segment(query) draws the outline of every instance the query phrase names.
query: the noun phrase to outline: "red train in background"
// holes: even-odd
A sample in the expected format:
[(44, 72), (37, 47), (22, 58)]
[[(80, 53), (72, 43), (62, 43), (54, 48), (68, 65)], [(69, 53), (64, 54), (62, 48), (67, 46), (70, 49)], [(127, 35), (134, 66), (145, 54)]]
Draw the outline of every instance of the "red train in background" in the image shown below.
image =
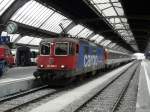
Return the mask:
[(14, 63), (14, 58), (11, 52), (11, 50), (8, 45), (10, 45), (10, 37), (8, 36), (0, 36), (0, 76), (7, 71), (8, 67), (12, 67), (12, 66)]
[(7, 65), (10, 66), (12, 66), (14, 63), (14, 58), (11, 52), (11, 49), (6, 45), (0, 45), (0, 60), (5, 60)]
[(117, 66), (121, 64), (121, 63), (125, 63), (131, 61), (131, 56), (128, 54), (116, 51), (106, 49), (101, 46), (83, 39), (80, 39), (63, 37), (61, 38), (51, 38), (42, 40), (39, 48), (40, 54), (37, 59), (37, 69), (33, 74), (36, 78), (40, 79), (44, 82), (50, 83), (54, 82), (61, 83), (61, 81), (65, 81), (65, 79), (69, 79), (71, 80), (75, 78), (81, 77), (86, 74), (90, 75), (94, 74), (99, 70), (103, 69)]

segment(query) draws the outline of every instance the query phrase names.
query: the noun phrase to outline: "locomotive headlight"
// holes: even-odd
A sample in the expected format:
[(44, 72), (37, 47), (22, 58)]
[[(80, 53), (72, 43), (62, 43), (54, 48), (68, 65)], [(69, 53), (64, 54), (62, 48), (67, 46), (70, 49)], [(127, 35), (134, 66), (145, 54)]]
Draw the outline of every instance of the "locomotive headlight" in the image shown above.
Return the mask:
[(45, 67), (43, 66), (45, 65), (40, 65), (41, 68)]
[(61, 65), (61, 68), (65, 68), (65, 66), (63, 65)]

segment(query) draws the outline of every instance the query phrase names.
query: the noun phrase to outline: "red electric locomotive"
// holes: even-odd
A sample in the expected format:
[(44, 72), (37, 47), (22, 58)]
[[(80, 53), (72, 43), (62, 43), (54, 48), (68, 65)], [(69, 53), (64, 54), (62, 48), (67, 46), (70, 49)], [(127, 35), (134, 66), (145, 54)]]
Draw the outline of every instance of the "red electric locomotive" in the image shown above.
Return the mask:
[(14, 58), (9, 47), (6, 45), (0, 45), (0, 60), (5, 60), (7, 65), (10, 66), (12, 66), (14, 63)]
[(77, 62), (77, 57), (79, 50), (78, 40), (70, 38), (62, 38), (64, 39), (58, 38), (50, 38), (52, 39), (47, 39), (43, 40), (40, 44), (40, 56), (37, 57), (37, 71), (34, 72), (34, 75), (37, 79), (38, 77), (41, 79), (45, 81), (46, 80), (52, 80), (50, 81), (57, 79), (62, 79), (62, 77), (69, 75), (71, 76), (72, 75), (72, 71), (75, 70)]
[(104, 57), (104, 49), (101, 47), (96, 46), (96, 44), (91, 43), (93, 42), (88, 42), (87, 40), (71, 38), (51, 38), (49, 39), (44, 39), (40, 44), (40, 56), (37, 57), (37, 69), (34, 73), (33, 75), (37, 78), (39, 78), (47, 82), (50, 82), (58, 80), (60, 81), (64, 81), (64, 79), (68, 79), (73, 80), (71, 79), (77, 78), (73, 76), (75, 76), (87, 73), (88, 72), (92, 72), (97, 70), (103, 67), (104, 69), (104, 61), (103, 63)]
[(12, 66), (14, 63), (14, 58), (12, 54), (11, 55), (11, 51), (10, 48), (6, 45), (2, 45), (4, 44), (0, 45), (0, 77), (5, 71), (6, 73), (6, 71), (8, 67), (12, 67)]
[(58, 83), (66, 81), (66, 80), (69, 81), (76, 78), (80, 77), (80, 78), (84, 75), (88, 73), (90, 73), (90, 75), (95, 73), (99, 70), (104, 68), (113, 67), (120, 65), (123, 62), (127, 62), (130, 60), (130, 56), (126, 54), (106, 49), (101, 46), (83, 39), (70, 38), (66, 38), (62, 37), (63, 38), (51, 38), (42, 40), (40, 44), (40, 54), (37, 58), (37, 70), (32, 74), (37, 78), (41, 79), (45, 82), (52, 83), (50, 82)]

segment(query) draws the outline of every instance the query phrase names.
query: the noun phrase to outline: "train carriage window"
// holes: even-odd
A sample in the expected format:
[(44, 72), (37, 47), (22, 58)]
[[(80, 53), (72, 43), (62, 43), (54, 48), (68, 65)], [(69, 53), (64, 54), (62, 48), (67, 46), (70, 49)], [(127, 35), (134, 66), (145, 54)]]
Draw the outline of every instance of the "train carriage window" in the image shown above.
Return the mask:
[(79, 45), (77, 43), (76, 48), (76, 54), (80, 53), (79, 52)]
[(56, 43), (55, 48), (55, 55), (68, 55), (68, 43)]
[(84, 48), (84, 54), (88, 54), (89, 52), (89, 48), (90, 47), (86, 46)]
[(41, 54), (44, 55), (49, 55), (50, 53), (50, 43), (42, 43), (41, 46)]
[(93, 53), (92, 54), (96, 55), (97, 51), (97, 50), (94, 46), (93, 51)]
[(31, 58), (36, 58), (37, 56), (38, 54), (39, 56), (39, 53), (34, 51), (31, 51)]

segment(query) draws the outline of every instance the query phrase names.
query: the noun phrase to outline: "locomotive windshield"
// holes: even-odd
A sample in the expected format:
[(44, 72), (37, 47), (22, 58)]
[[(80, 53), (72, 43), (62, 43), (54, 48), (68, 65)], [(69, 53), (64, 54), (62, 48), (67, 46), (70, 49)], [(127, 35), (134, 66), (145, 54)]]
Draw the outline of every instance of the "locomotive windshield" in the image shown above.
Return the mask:
[(44, 55), (49, 55), (50, 53), (50, 43), (42, 43), (41, 46), (41, 54)]
[(68, 55), (68, 43), (56, 43), (55, 48), (55, 55)]

